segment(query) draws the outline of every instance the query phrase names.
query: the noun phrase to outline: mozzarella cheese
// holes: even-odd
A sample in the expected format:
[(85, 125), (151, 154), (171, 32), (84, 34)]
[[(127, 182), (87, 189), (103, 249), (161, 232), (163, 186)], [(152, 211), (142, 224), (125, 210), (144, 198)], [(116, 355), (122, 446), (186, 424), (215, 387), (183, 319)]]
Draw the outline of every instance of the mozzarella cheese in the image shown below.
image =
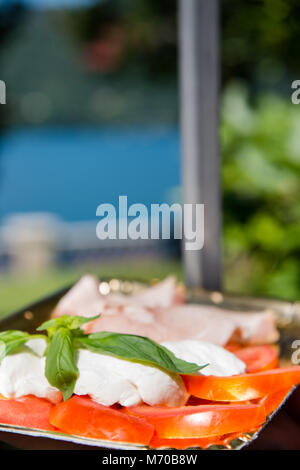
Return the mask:
[(209, 364), (198, 372), (202, 375), (229, 376), (245, 373), (246, 369), (245, 363), (239, 359), (233, 354), (222, 347), (208, 342), (197, 340), (184, 340), (182, 341), (166, 342), (162, 343), (165, 347), (171, 351), (175, 356), (188, 362), (191, 362), (200, 365)]
[(137, 405), (143, 402), (152, 405), (180, 406), (186, 403), (188, 397), (181, 378), (174, 374), (168, 374), (157, 368), (125, 360), (110, 356), (99, 354), (86, 350), (80, 350), (78, 354), (77, 364), (80, 374), (75, 386), (74, 393), (80, 395), (90, 395), (93, 400), (104, 405), (109, 406), (115, 403), (119, 403), (124, 406), (130, 406)]
[(46, 342), (42, 339), (35, 339), (27, 342), (21, 352), (16, 353), (6, 356), (2, 361), (0, 367), (0, 394), (7, 398), (18, 398), (27, 395), (34, 395), (41, 398), (46, 398), (53, 402), (57, 402), (61, 400), (61, 392), (50, 385), (45, 376), (45, 357), (42, 356), (46, 347)]
[[(181, 406), (185, 404), (188, 398), (181, 376), (164, 372), (157, 368), (81, 349), (77, 351), (76, 361), (79, 372), (79, 377), (75, 386), (74, 393), (78, 395), (88, 395), (95, 401), (103, 405), (108, 406), (118, 403), (124, 406), (134, 406), (143, 402), (150, 405)], [(44, 374), (45, 366), (45, 360), (43, 356), (47, 343), (41, 339), (34, 339), (27, 342), (25, 347), (19, 352), (5, 357), (2, 361), (0, 367), (0, 394), (7, 398), (16, 398), (27, 395), (32, 395), (49, 399), (54, 402), (60, 401), (62, 397), (60, 392), (49, 384)], [(173, 352), (178, 358), (201, 365), (208, 363), (210, 364), (199, 373), (206, 375), (229, 376), (245, 372), (245, 364), (228, 351), (216, 345), (196, 340), (186, 340), (175, 342), (167, 342), (162, 344)]]

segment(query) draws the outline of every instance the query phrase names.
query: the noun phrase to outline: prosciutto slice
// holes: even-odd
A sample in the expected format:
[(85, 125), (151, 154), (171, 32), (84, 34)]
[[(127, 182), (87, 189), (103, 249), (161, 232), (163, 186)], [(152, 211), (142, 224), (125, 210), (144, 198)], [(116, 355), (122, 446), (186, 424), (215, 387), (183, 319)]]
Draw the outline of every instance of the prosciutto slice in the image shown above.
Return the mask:
[(138, 305), (153, 310), (161, 308), (169, 308), (174, 305), (183, 303), (185, 299), (184, 290), (176, 281), (175, 277), (169, 276), (168, 278), (136, 294), (131, 295), (117, 294), (111, 294), (108, 299), (109, 304), (116, 303), (126, 305)]
[(222, 346), (231, 341), (250, 344), (268, 343), (276, 341), (278, 337), (274, 315), (270, 312), (236, 312), (212, 306), (184, 304), (183, 290), (179, 288), (174, 278), (170, 277), (159, 283), (133, 295), (114, 294), (102, 295), (99, 290), (99, 281), (95, 278), (86, 274), (60, 301), (54, 312), (54, 316), (65, 314), (88, 316), (93, 316), (100, 313), (101, 317), (85, 326), (85, 332), (109, 331), (146, 336), (157, 342), (172, 341), (179, 341), (189, 339), (196, 339), (210, 342)]
[(106, 300), (105, 297), (100, 294), (99, 287), (99, 281), (94, 277), (90, 275), (84, 275), (59, 301), (54, 311), (52, 316), (55, 317), (63, 315), (77, 315), (91, 317), (103, 312)]

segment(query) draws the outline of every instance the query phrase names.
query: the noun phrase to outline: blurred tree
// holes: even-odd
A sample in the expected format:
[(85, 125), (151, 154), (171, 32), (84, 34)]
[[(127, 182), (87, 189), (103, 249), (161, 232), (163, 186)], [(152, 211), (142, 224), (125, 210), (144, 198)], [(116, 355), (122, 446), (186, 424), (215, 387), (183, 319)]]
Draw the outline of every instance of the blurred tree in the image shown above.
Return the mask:
[(223, 148), (223, 170), (224, 204), (226, 283), (227, 289), (238, 292), (266, 295), (291, 299), (299, 299), (300, 289), (300, 143), (298, 136), (300, 132), (300, 119), (299, 108), (276, 94), (262, 94), (250, 106), (249, 93), (246, 86), (240, 82), (230, 83), (226, 88), (223, 98), (221, 131)]
[(297, 60), (298, 48), (300, 37), (299, 19), (300, 15), (300, 3), (296, 0), (248, 0), (244, 3), (237, 0), (222, 0), (222, 44), (223, 80), (228, 82), (233, 76), (246, 79), (252, 85), (259, 81), (264, 84), (269, 83), (273, 85), (277, 80), (291, 74), (300, 75), (300, 64)]
[[(73, 35), (83, 45), (100, 43), (109, 46), (113, 38), (113, 32), (119, 31), (118, 38), (122, 52), (122, 60), (116, 63), (117, 67), (113, 69), (109, 68), (109, 72), (114, 71), (119, 74), (131, 68), (139, 67), (153, 80), (166, 77), (175, 79), (177, 74), (177, 37), (176, 14), (176, 2), (169, 0), (152, 1), (146, 0), (113, 0), (99, 3), (88, 9), (64, 12), (64, 21)], [(103, 73), (103, 68), (98, 68), (99, 73)]]
[[(300, 37), (299, 19), (300, 15), (300, 5), (298, 0), (249, 0), (242, 2), (238, 0), (220, 0), (221, 6), (222, 73), (224, 84), (234, 76), (246, 79), (254, 85), (258, 78), (268, 74), (268, 68), (272, 69), (273, 76), (284, 76), (285, 72), (296, 74), (300, 72), (300, 65), (296, 59)], [(166, 76), (173, 77), (177, 72), (177, 9), (175, 0), (108, 0), (97, 3), (93, 7), (64, 13), (65, 22), (79, 42), (87, 44), (100, 38), (104, 40), (113, 25), (119, 27), (125, 33), (122, 37), (123, 53), (123, 68), (139, 63), (145, 71), (155, 78)], [(266, 81), (273, 79), (265, 76)]]

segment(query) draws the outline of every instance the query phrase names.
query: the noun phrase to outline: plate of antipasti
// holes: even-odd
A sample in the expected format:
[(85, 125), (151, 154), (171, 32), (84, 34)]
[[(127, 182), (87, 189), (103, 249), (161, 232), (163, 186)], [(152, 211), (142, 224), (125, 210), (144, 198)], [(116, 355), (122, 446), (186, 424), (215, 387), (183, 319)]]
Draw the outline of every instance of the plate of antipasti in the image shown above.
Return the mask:
[(104, 448), (131, 449), (208, 449), (217, 448), (239, 449), (255, 438), (300, 381), (300, 367), (280, 359), (299, 324), (291, 304), (275, 302), (230, 299), (227, 303), (221, 293), (198, 293), (193, 297), (172, 277), (151, 285), (114, 279), (101, 281), (90, 275), (85, 275), (69, 289), (37, 303), (0, 322), (0, 432), (51, 439)]

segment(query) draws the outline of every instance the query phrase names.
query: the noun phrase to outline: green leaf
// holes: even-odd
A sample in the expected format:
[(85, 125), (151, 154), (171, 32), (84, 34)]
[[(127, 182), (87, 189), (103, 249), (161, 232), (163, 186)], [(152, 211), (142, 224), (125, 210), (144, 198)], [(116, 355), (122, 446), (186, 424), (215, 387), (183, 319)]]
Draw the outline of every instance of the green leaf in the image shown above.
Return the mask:
[(32, 338), (33, 336), (25, 332), (20, 331), (16, 330), (9, 330), (0, 333), (0, 364), (4, 358), (25, 344), (28, 340)]
[(73, 338), (72, 333), (68, 328), (60, 327), (54, 333), (47, 351), (45, 373), (46, 377), (51, 385), (59, 389), (63, 394), (64, 400), (66, 400), (72, 396), (79, 373), (75, 363), (74, 356)]
[(166, 348), (145, 337), (126, 334), (122, 334), (109, 332), (100, 332), (76, 338), (75, 345), (80, 348), (85, 348), (97, 353), (105, 354), (115, 356), (119, 358), (142, 363), (161, 368), (170, 372), (181, 374), (195, 374), (201, 369), (207, 365), (199, 366), (196, 364), (187, 362), (178, 358), (170, 351)]
[(79, 328), (86, 323), (90, 322), (99, 318), (101, 314), (91, 317), (90, 317), (63, 315), (60, 317), (49, 320), (40, 325), (37, 329), (37, 331), (47, 330), (49, 337), (53, 336), (57, 328), (63, 327), (73, 331), (77, 330), (75, 334), (81, 334), (82, 332)]

